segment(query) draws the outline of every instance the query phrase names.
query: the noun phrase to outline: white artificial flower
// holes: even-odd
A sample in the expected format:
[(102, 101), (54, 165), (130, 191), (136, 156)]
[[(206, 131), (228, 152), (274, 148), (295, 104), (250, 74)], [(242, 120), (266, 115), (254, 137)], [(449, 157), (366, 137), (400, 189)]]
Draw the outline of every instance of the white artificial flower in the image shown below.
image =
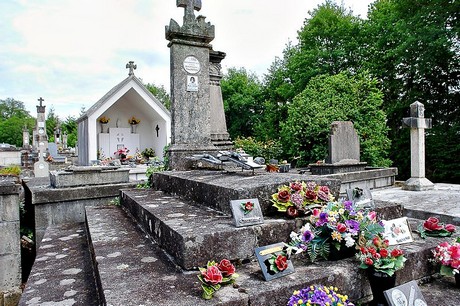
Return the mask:
[(356, 241), (352, 238), (350, 233), (346, 233), (344, 236), (345, 242), (346, 247), (350, 247), (354, 246), (355, 242)]

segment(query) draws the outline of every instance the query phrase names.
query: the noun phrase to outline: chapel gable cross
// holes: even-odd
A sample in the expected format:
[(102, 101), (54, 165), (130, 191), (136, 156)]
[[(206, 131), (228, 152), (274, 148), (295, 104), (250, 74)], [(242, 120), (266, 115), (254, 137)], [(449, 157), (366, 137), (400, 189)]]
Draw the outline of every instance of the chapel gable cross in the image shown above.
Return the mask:
[(134, 61), (128, 61), (130, 62), (126, 64), (126, 68), (128, 69), (129, 67), (129, 76), (134, 75), (134, 70), (137, 69), (137, 65), (134, 64)]

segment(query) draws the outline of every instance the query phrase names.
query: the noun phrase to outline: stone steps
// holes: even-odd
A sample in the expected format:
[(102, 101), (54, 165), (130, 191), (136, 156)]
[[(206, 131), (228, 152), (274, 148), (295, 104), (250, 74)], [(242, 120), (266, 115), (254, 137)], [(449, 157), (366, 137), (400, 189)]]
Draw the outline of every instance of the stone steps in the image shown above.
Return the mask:
[(85, 223), (68, 223), (49, 227), (46, 231), (40, 247), (37, 251), (36, 258), (25, 289), (22, 295), (19, 305), (82, 305), (93, 306), (100, 305), (96, 286), (93, 275), (93, 270), (91, 264), (91, 259), (86, 238)]
[[(93, 207), (87, 209), (88, 228), (93, 247), (102, 289), (107, 305), (260, 305), (285, 305), (293, 291), (314, 284), (333, 285), (339, 287), (342, 292), (346, 292), (353, 301), (363, 303), (370, 300), (370, 289), (365, 272), (358, 268), (357, 262), (352, 258), (339, 261), (324, 261), (313, 264), (304, 264), (300, 258), (294, 258), (295, 273), (269, 282), (264, 281), (260, 267), (253, 257), (243, 264), (237, 265), (237, 272), (240, 276), (237, 281), (238, 288), (227, 286), (218, 291), (211, 302), (201, 299), (201, 290), (196, 271), (185, 271), (175, 264), (171, 257), (154, 242), (148, 236), (120, 207)], [(443, 239), (429, 238), (425, 240), (416, 237), (414, 244), (402, 246), (408, 259), (405, 268), (397, 273), (397, 285), (415, 279), (421, 279), (434, 274), (434, 267), (427, 262), (431, 254), (429, 250)], [(220, 260), (220, 257), (210, 257), (205, 260)], [(413, 226), (420, 220), (411, 220)]]

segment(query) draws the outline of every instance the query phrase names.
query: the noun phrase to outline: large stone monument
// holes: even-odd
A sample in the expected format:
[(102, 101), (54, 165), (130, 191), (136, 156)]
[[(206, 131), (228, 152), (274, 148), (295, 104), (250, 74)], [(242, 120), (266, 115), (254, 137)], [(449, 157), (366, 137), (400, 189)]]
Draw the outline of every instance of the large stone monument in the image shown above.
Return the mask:
[[(187, 170), (191, 168), (193, 162), (188, 158), (195, 154), (210, 153), (220, 150), (212, 143), (212, 138), (217, 141), (222, 140), (228, 140), (227, 131), (211, 121), (222, 120), (223, 110), (223, 105), (217, 117), (214, 108), (211, 115), (211, 97), (218, 96), (218, 88), (214, 87), (220, 82), (220, 61), (224, 58), (225, 54), (221, 52), (213, 52), (210, 43), (215, 37), (214, 26), (205, 21), (205, 16), (195, 17), (194, 10), (201, 10), (201, 0), (176, 0), (177, 7), (183, 7), (185, 12), (182, 26), (172, 19), (166, 29), (166, 39), (171, 42), (167, 45), (170, 49), (171, 83), (171, 145), (169, 153), (170, 168), (176, 170)], [(214, 88), (211, 95), (211, 87)]]
[(429, 190), (434, 188), (434, 184), (425, 177), (425, 129), (428, 129), (432, 127), (432, 120), (430, 119), (424, 118), (424, 105), (417, 101), (410, 105), (410, 117), (406, 118), (403, 118), (403, 126), (410, 128), (411, 158), (411, 178), (405, 182), (402, 188), (406, 190), (419, 191)]

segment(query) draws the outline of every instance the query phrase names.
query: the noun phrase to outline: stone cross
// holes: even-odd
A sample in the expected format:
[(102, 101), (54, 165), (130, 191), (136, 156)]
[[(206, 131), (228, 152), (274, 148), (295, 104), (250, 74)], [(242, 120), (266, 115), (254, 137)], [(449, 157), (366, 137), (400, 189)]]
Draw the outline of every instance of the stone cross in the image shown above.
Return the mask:
[(176, 0), (176, 3), (177, 7), (183, 7), (185, 8), (185, 12), (184, 19), (186, 21), (194, 20), (195, 19), (194, 10), (200, 11), (202, 5), (200, 0)]
[(424, 105), (417, 101), (410, 105), (410, 117), (406, 118), (403, 118), (403, 127), (407, 127), (410, 128), (411, 156), (411, 177), (402, 188), (407, 190), (420, 191), (432, 189), (434, 188), (434, 184), (425, 177), (425, 129), (430, 129), (432, 126), (432, 120), (428, 118), (424, 118)]
[(42, 103), (44, 100), (41, 96), (38, 100), (40, 103), (39, 107), (40, 106), (43, 106)]
[(137, 69), (137, 65), (134, 64), (134, 61), (128, 61), (130, 62), (126, 64), (126, 68), (128, 69), (129, 67), (129, 76), (134, 75), (134, 70)]

